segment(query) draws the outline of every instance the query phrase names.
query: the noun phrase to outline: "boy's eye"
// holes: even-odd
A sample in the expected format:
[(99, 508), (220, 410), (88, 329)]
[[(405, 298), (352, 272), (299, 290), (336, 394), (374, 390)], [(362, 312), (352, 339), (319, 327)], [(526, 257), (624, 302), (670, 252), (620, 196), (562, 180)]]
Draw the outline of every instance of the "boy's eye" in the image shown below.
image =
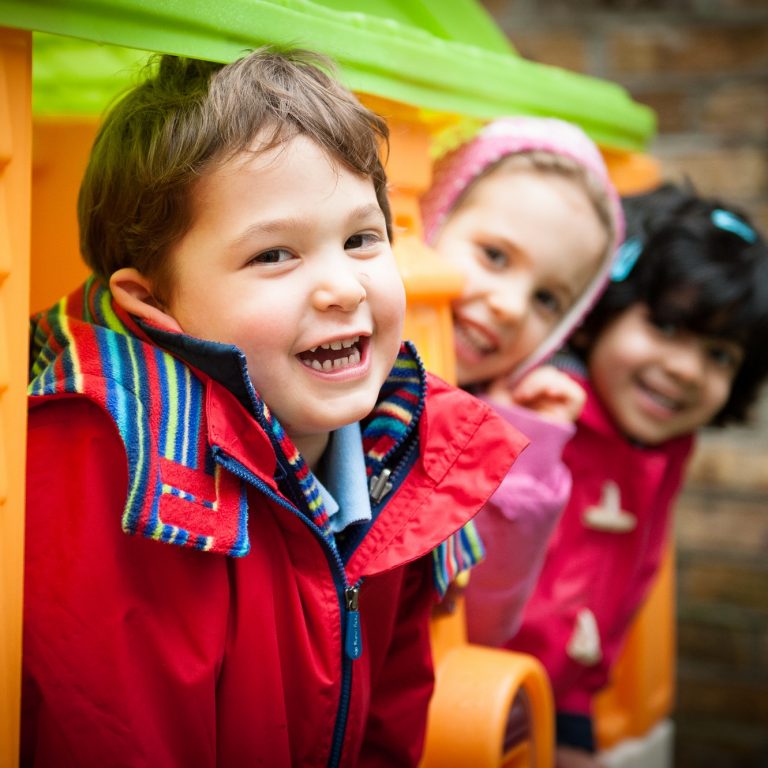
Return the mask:
[(276, 248), (265, 251), (255, 256), (250, 263), (265, 264), (275, 264), (287, 261), (293, 258), (293, 254), (288, 250), (280, 248)]
[(345, 250), (360, 250), (372, 247), (381, 242), (381, 235), (371, 232), (364, 232), (360, 233), (357, 233), (346, 240), (344, 246)]
[(548, 313), (552, 315), (558, 315), (562, 314), (564, 308), (561, 299), (556, 294), (551, 291), (542, 289), (536, 292), (535, 297), (536, 302)]
[(482, 253), (485, 260), (492, 266), (496, 268), (502, 268), (508, 265), (509, 260), (505, 252), (492, 246), (482, 246)]

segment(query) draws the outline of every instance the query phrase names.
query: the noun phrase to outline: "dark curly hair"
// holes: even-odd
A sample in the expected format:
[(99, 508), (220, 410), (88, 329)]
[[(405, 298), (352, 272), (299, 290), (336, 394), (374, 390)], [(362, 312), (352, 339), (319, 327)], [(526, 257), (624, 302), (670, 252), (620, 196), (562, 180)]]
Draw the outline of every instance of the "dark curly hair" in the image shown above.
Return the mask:
[(699, 335), (720, 337), (738, 343), (744, 349), (744, 358), (734, 379), (728, 399), (710, 424), (718, 426), (745, 421), (768, 373), (768, 245), (744, 213), (717, 200), (700, 198), (691, 187), (666, 184), (651, 192), (622, 199), (627, 225), (627, 244), (639, 254), (635, 264), (623, 279), (613, 281), (570, 342), (571, 348), (586, 364), (594, 342), (609, 322), (632, 305), (640, 303), (647, 305), (654, 323), (677, 325)]

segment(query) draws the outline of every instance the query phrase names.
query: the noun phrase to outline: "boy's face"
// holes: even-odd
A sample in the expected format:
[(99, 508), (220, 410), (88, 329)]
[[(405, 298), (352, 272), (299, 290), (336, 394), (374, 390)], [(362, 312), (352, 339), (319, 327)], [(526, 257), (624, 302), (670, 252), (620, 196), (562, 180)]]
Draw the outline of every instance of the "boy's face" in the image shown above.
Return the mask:
[(186, 333), (204, 339), (233, 344), (245, 353), (253, 385), (303, 453), (321, 452), (330, 431), (363, 418), (371, 409), (399, 351), (405, 304), (403, 285), (390, 247), (383, 214), (377, 201), (372, 180), (356, 175), (329, 158), (313, 141), (300, 135), (279, 148), (260, 154), (242, 153), (201, 178), (193, 194), (194, 218), (191, 228), (171, 252), (171, 295), (165, 310)]
[(734, 342), (717, 337), (700, 336), (677, 326), (654, 324), (645, 304), (635, 304), (616, 317), (601, 333), (589, 354), (588, 369), (595, 390), (621, 430), (629, 437), (644, 444), (655, 445), (675, 437), (692, 432), (709, 423), (725, 404), (743, 356), (742, 348)]
[(464, 291), (453, 307), (458, 383), (464, 385), (487, 381), (508, 374), (543, 341), (595, 275), (606, 246), (607, 233), (584, 189), (576, 182), (556, 174), (518, 168), (508, 169), (501, 167), (478, 181), (439, 232), (435, 246), (440, 255), (451, 262), (466, 278)]

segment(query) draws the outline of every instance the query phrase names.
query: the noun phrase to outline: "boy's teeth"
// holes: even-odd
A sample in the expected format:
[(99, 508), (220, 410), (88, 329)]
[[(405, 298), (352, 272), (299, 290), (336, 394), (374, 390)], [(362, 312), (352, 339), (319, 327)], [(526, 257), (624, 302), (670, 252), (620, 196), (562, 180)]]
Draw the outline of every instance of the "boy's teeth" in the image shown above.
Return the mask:
[(357, 365), (360, 361), (360, 354), (358, 350), (354, 349), (348, 357), (340, 357), (333, 360), (326, 360), (322, 362), (316, 359), (310, 361), (306, 360), (301, 360), (305, 365), (319, 371), (327, 371), (340, 369), (352, 365)]
[(349, 348), (355, 345), (359, 340), (359, 336), (355, 336), (347, 339), (333, 341), (329, 343), (325, 343), (318, 346), (312, 347), (309, 351), (314, 353), (317, 349), (332, 350), (339, 350), (343, 348)]

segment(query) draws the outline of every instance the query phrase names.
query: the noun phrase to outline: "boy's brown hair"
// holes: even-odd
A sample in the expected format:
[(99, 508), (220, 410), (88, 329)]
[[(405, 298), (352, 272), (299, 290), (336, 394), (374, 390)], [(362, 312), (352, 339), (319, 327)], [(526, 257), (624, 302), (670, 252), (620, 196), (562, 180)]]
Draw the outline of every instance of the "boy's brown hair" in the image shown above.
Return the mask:
[(192, 192), (198, 179), (220, 163), (250, 148), (257, 135), (263, 152), (302, 134), (316, 141), (331, 157), (353, 171), (371, 178), (391, 237), (391, 217), (386, 190), (386, 176), (378, 153), (389, 137), (385, 120), (364, 108), (348, 90), (325, 72), (331, 70), (331, 62), (321, 55), (302, 50), (282, 51), (264, 47), (228, 65), (172, 56), (154, 56), (148, 65), (148, 77), (115, 103), (98, 132), (80, 190), (78, 204), (81, 252), (88, 266), (103, 280), (122, 267), (133, 267), (152, 279), (162, 301), (172, 277), (166, 252), (189, 228), (193, 219)]

